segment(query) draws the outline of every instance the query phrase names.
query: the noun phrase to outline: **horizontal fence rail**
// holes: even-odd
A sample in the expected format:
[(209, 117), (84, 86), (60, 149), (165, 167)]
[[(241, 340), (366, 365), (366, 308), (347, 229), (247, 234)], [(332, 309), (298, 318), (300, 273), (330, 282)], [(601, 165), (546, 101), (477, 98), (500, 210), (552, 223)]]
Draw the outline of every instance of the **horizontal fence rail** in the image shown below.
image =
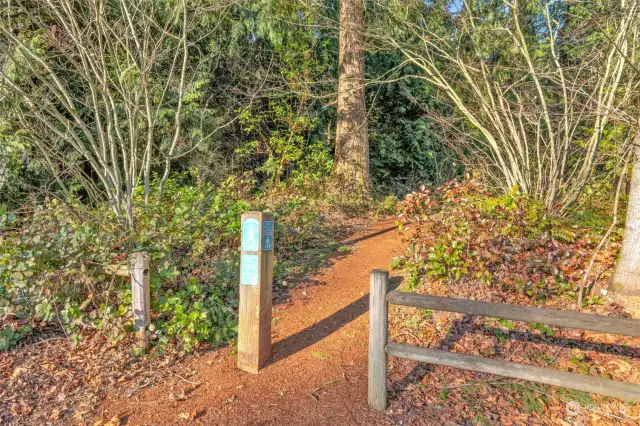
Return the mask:
[(612, 334), (640, 337), (640, 321), (631, 319), (613, 317), (543, 308), (539, 308), (452, 298), (395, 291), (390, 291), (385, 298), (391, 304), (398, 305), (466, 314), (476, 316), (492, 317), (510, 320), (531, 322), (567, 328), (572, 328)]
[(589, 376), (527, 365), (482, 357), (430, 349), (403, 344), (389, 343), (386, 349), (387, 355), (438, 365), (514, 378), (561, 387), (568, 387), (589, 393), (594, 393), (631, 400), (640, 400), (640, 385), (629, 384), (594, 376)]
[(589, 376), (493, 359), (395, 343), (388, 343), (388, 304), (460, 313), (471, 315), (537, 323), (605, 333), (640, 337), (640, 321), (636, 320), (550, 309), (529, 307), (426, 295), (396, 291), (388, 292), (389, 276), (387, 271), (375, 270), (371, 272), (370, 311), (369, 368), (368, 398), (370, 407), (377, 410), (385, 410), (387, 405), (387, 393), (386, 384), (388, 355), (423, 362), (524, 380), (636, 401), (640, 401), (640, 385), (620, 382), (595, 376)]

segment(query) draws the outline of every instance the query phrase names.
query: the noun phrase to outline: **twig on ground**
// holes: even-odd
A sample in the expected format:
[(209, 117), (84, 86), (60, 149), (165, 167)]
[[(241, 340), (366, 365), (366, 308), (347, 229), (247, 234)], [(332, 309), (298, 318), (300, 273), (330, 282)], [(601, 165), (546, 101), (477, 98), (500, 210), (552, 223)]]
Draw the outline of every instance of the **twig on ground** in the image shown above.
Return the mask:
[(523, 342), (522, 341), (518, 341), (518, 345), (512, 350), (508, 357), (506, 357), (505, 361), (510, 361), (513, 356), (518, 350), (522, 348), (523, 344)]
[(554, 363), (561, 351), (565, 348), (566, 344), (567, 343), (565, 343), (561, 345), (554, 355), (551, 360), (550, 360), (546, 363), (546, 367), (548, 367), (552, 364)]
[(328, 387), (333, 384), (345, 379), (341, 378), (337, 378), (329, 381), (325, 383), (319, 387), (309, 392), (310, 396), (317, 401), (320, 399), (318, 397), (315, 393)]
[(195, 385), (201, 385), (201, 382), (195, 382), (188, 380), (185, 378), (181, 376), (174, 372), (170, 371), (169, 372), (169, 373), (190, 384)]
[(32, 343), (25, 346), (26, 347), (30, 347), (38, 345), (42, 343), (43, 343), (55, 340), (64, 340), (68, 341), (69, 340), (65, 337), (52, 337), (54, 338), (49, 338), (41, 340), (37, 342)]
[(493, 378), (481, 381), (476, 381), (469, 383), (465, 383), (458, 385), (448, 386), (444, 386), (437, 388), (443, 390), (448, 390), (468, 387), (484, 385), (486, 384), (493, 385), (498, 385), (504, 382), (508, 384), (509, 380), (501, 379), (497, 378)]

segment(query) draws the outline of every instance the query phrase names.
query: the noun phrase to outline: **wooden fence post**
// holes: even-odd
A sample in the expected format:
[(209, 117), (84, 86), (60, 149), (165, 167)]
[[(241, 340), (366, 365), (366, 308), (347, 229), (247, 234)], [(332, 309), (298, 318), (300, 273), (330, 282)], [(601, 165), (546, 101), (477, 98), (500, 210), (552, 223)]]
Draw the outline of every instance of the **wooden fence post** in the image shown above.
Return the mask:
[(382, 411), (386, 409), (387, 405), (387, 389), (386, 385), (387, 373), (387, 358), (386, 347), (388, 339), (388, 304), (386, 300), (386, 295), (388, 290), (389, 278), (389, 272), (382, 270), (373, 270), (370, 277), (369, 330), (368, 386), (368, 402), (370, 407), (375, 410)]
[(146, 329), (151, 324), (150, 305), (150, 258), (148, 253), (142, 252), (132, 254), (131, 271), (132, 299), (133, 308), (134, 326), (136, 337), (135, 349), (141, 353), (145, 353), (149, 347), (149, 340), (146, 333)]
[(267, 363), (271, 356), (272, 289), (273, 283), (274, 237), (274, 217), (272, 213), (264, 212), (247, 212), (242, 215), (241, 260), (239, 300), (238, 349), (237, 365), (239, 369), (255, 374)]

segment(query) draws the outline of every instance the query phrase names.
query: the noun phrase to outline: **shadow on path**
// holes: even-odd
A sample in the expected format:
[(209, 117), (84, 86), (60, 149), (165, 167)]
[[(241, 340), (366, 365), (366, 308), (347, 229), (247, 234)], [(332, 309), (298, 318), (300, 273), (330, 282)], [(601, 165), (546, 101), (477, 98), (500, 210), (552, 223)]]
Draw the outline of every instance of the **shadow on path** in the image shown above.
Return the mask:
[[(285, 338), (277, 342), (273, 345), (273, 356), (269, 364), (273, 364), (290, 356), (314, 344), (327, 337), (367, 312), (369, 308), (369, 295), (368, 293), (329, 316), (301, 331)], [(399, 286), (402, 281), (402, 277), (391, 277), (390, 280), (389, 290), (393, 290)]]
[(374, 233), (368, 234), (364, 236), (350, 240), (343, 241), (342, 245), (352, 245), (365, 240), (381, 235), (394, 230), (398, 230), (398, 226), (391, 226), (393, 227), (383, 229)]
[(292, 290), (323, 285), (323, 281), (313, 278), (320, 268), (330, 268), (338, 261), (352, 254), (352, 250), (342, 251), (341, 247), (349, 247), (363, 241), (389, 232), (394, 230), (398, 230), (398, 226), (393, 226), (359, 237), (342, 241), (337, 241), (325, 246), (321, 249), (307, 250), (307, 254), (313, 256), (323, 259), (313, 267), (304, 271), (291, 274), (287, 276), (287, 281), (293, 285), (286, 288), (278, 287), (274, 287), (274, 295), (277, 303), (284, 301), (291, 297)]

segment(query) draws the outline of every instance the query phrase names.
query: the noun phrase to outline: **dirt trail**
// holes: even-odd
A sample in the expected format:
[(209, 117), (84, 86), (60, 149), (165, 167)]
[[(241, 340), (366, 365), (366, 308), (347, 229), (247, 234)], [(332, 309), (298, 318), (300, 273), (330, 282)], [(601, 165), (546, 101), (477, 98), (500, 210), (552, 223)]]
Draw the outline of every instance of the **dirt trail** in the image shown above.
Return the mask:
[[(344, 243), (352, 245), (354, 251), (340, 258), (293, 290), (289, 302), (274, 306), (272, 331), (273, 359), (257, 376), (237, 370), (230, 348), (206, 354), (190, 361), (188, 367), (198, 373), (188, 378), (167, 377), (167, 381), (134, 397), (108, 397), (104, 405), (104, 418), (108, 419), (115, 415), (128, 416), (127, 425), (150, 424), (164, 425), (185, 423), (181, 416), (197, 414), (194, 423), (210, 425), (331, 424), (387, 424), (386, 417), (367, 408), (368, 287), (371, 268), (387, 269), (393, 257), (402, 253), (402, 241), (392, 221), (383, 221)], [(178, 401), (169, 397), (185, 392), (186, 399)]]

